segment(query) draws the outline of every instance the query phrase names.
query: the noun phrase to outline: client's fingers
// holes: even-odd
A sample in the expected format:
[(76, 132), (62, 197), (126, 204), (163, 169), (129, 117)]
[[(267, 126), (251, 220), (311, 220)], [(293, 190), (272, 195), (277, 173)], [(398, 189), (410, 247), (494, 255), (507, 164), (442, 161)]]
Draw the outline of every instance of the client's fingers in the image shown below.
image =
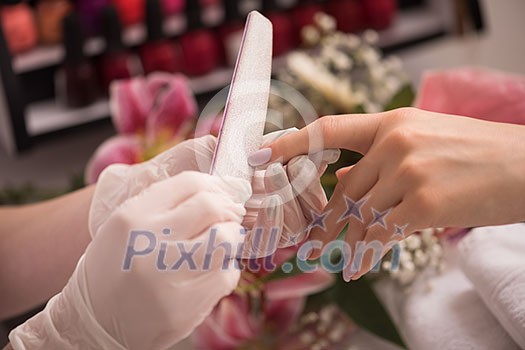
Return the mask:
[(272, 255), (277, 250), (281, 237), (284, 223), (283, 204), (279, 195), (272, 195), (262, 201), (261, 208), (258, 212), (257, 219), (253, 227), (247, 234), (244, 247), (242, 254), (242, 258), (247, 259), (251, 259), (264, 257)]
[[(365, 157), (350, 171), (344, 179), (337, 184), (333, 194), (318, 220), (318, 224), (313, 225), (310, 235), (310, 240), (317, 240), (325, 244), (337, 237), (348, 222), (349, 225), (361, 223), (363, 219), (362, 210), (365, 200), (364, 195), (374, 186), (378, 179), (378, 167), (373, 163), (369, 163)], [(320, 256), (321, 250), (314, 250), (310, 258), (315, 259)], [(357, 242), (361, 237), (356, 237)]]
[(296, 156), (304, 154), (311, 154), (325, 149), (334, 148), (342, 148), (356, 151), (365, 154), (372, 144), (383, 114), (360, 114), (322, 117), (306, 127), (294, 133), (281, 137), (267, 147), (251, 155), (249, 161), (252, 166), (258, 166), (275, 161), (281, 161), (285, 163)]

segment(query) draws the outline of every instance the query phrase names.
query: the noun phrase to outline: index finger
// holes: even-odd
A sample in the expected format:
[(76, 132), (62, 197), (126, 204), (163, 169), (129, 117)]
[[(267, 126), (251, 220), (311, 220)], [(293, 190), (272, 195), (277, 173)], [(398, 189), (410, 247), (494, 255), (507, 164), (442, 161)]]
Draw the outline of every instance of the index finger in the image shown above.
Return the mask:
[(280, 161), (284, 163), (299, 155), (310, 154), (326, 149), (339, 148), (356, 151), (365, 155), (372, 145), (381, 119), (385, 113), (379, 113), (377, 114), (358, 114), (331, 116), (326, 116), (319, 119), (297, 132), (281, 137), (260, 151), (253, 154), (250, 158), (250, 162), (252, 166), (258, 166), (270, 162)]

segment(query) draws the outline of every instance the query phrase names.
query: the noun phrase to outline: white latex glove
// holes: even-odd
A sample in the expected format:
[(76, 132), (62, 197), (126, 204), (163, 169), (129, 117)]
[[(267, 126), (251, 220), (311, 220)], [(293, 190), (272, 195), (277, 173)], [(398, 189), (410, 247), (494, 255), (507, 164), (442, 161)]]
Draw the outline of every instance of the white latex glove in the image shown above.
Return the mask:
[[(208, 315), (219, 300), (233, 291), (238, 283), (240, 272), (235, 265), (235, 248), (244, 242), (241, 223), (245, 211), (244, 206), (251, 193), (250, 183), (234, 178), (220, 178), (196, 172), (185, 172), (176, 176), (152, 185), (142, 192), (124, 202), (102, 225), (80, 260), (74, 273), (63, 291), (51, 299), (43, 311), (11, 332), (9, 336), (13, 349), (148, 349), (165, 349), (186, 337)], [(210, 238), (214, 247), (227, 245), (232, 247), (232, 254), (226, 254), (224, 249), (207, 250), (206, 244)], [(195, 266), (185, 260), (175, 269), (171, 270), (183, 255), (193, 251), (192, 260)], [(130, 249), (134, 252), (143, 252), (149, 248), (153, 251), (148, 254), (130, 254)], [(141, 234), (133, 238), (132, 230), (141, 230)], [(206, 258), (212, 258), (206, 270)], [(126, 271), (126, 261), (130, 267)], [(143, 231), (150, 232), (148, 237)]]
[[(327, 203), (326, 196), (318, 179), (326, 169), (327, 164), (337, 161), (341, 152), (337, 150), (327, 150), (312, 157), (316, 164), (306, 156), (297, 157), (284, 166), (279, 163), (273, 164), (266, 169), (256, 169), (252, 183), (253, 197), (247, 202), (247, 213), (243, 225), (249, 230), (243, 257), (250, 258), (271, 255), (277, 247), (286, 247), (302, 241), (306, 234), (307, 228), (312, 220), (312, 211), (320, 212)], [(200, 138), (186, 141), (168, 150), (149, 161), (135, 165), (114, 165), (102, 173), (99, 179), (90, 211), (89, 226), (92, 237), (96, 234), (99, 228), (116, 208), (127, 199), (152, 184), (187, 170), (191, 170), (208, 173), (211, 165), (216, 144), (216, 137), (206, 136)], [(297, 131), (297, 129), (290, 129), (265, 135), (262, 144), (267, 145), (283, 135)]]

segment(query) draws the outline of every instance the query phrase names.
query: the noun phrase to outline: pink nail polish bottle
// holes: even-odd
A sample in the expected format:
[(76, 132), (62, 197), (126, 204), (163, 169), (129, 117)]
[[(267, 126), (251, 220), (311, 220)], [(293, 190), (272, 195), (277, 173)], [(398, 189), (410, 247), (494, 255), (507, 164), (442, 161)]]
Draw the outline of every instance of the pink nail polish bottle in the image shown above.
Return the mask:
[(122, 27), (119, 16), (116, 9), (113, 5), (108, 5), (103, 10), (101, 14), (102, 26), (102, 30), (106, 43), (106, 50), (103, 56), (101, 57), (99, 66), (100, 78), (103, 87), (107, 94), (111, 82), (115, 80), (126, 79), (139, 74), (142, 72), (138, 58), (127, 50), (123, 44), (121, 35), (122, 31)]
[(263, 5), (263, 13), (269, 18), (273, 25), (273, 55), (278, 56), (283, 54), (294, 48), (295, 44), (294, 29), (293, 24), (289, 17), (282, 10), (275, 0), (264, 0)]
[(198, 0), (187, 1), (186, 5), (187, 33), (182, 36), (180, 40), (184, 60), (185, 72), (189, 75), (203, 75), (210, 72), (219, 66), (221, 62), (221, 51), (218, 39), (210, 30), (204, 28), (202, 17), (202, 10)]
[(186, 2), (191, 2), (192, 0), (187, 1), (183, 0), (162, 0), (162, 6), (163, 10), (166, 15), (173, 15), (178, 14), (184, 11), (184, 7)]
[(181, 50), (178, 44), (166, 39), (163, 30), (163, 19), (161, 7), (159, 0), (146, 0), (146, 25), (148, 36), (147, 42), (139, 49), (139, 53), (144, 71), (144, 73), (148, 74), (155, 71), (163, 71), (173, 73), (182, 71), (183, 63), (181, 55)]
[(1, 24), (8, 47), (11, 54), (17, 54), (29, 50), (35, 46), (38, 38), (35, 21), (32, 10), (26, 2), (19, 0), (2, 0), (0, 3), (0, 10)]

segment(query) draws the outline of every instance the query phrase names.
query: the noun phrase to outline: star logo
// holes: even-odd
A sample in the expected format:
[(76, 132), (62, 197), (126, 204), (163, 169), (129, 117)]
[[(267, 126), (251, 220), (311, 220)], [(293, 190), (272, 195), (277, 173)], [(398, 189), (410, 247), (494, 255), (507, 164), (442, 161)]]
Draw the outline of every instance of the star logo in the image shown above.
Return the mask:
[(345, 200), (347, 208), (347, 209), (343, 214), (338, 221), (339, 222), (345, 221), (350, 219), (352, 216), (356, 218), (363, 223), (363, 219), (361, 209), (367, 200), (367, 198), (363, 198), (357, 202), (353, 201), (350, 197), (345, 196)]
[(391, 209), (381, 212), (374, 209), (372, 209), (373, 218), (371, 222), (368, 227), (373, 227), (376, 223), (385, 229), (387, 228), (385, 221), (386, 216), (390, 213)]
[(332, 211), (331, 210), (325, 213), (319, 214), (315, 211), (311, 210), (312, 221), (309, 225), (307, 229), (307, 231), (311, 231), (313, 228), (318, 227), (322, 229), (324, 231), (326, 231), (326, 219), (330, 213)]
[(405, 230), (407, 229), (408, 225), (407, 223), (406, 225), (402, 226), (395, 225), (395, 231), (393, 235), (395, 237), (404, 237), (405, 235)]

